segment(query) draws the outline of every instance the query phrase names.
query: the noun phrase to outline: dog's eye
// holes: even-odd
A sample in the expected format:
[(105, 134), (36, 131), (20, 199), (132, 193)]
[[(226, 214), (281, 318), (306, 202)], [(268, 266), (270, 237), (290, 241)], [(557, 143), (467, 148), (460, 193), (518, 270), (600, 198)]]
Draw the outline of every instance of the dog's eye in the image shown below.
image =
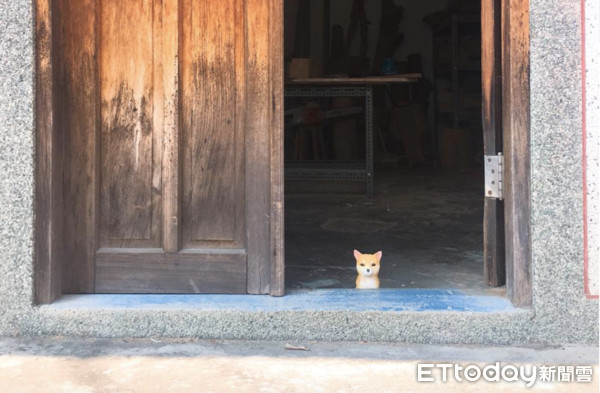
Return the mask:
[(365, 266), (365, 264), (363, 263), (361, 263), (360, 266)]
[(374, 263), (370, 266), (374, 266), (373, 267), (377, 265)]

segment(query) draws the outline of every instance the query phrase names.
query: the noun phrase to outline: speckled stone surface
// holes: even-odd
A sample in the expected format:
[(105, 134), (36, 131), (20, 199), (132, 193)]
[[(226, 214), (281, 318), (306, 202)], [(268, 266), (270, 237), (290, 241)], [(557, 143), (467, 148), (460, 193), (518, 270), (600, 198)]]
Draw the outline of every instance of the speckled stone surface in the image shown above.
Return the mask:
[(33, 157), (34, 151), (33, 64), (34, 54), (32, 1), (0, 1), (0, 278), (0, 329), (5, 331), (7, 322), (19, 315), (31, 311), (32, 291), (33, 240)]
[(585, 297), (583, 279), (583, 185), (582, 148), (581, 13), (581, 0), (534, 0), (530, 2), (531, 44), (531, 119), (532, 251), (535, 319), (538, 326), (538, 337), (553, 337), (567, 339), (570, 335), (582, 334), (586, 331), (597, 339), (598, 329), (598, 302)]
[(587, 171), (586, 175), (587, 193), (587, 234), (588, 294), (598, 296), (599, 288), (600, 240), (600, 193), (600, 2), (593, 0), (585, 0), (585, 62), (584, 66), (586, 79), (585, 112), (585, 151)]
[(33, 123), (33, 70), (32, 2), (28, 0), (0, 1), (0, 223), (0, 334), (85, 336), (108, 337), (131, 336), (157, 336), (241, 339), (293, 339), (399, 341), (419, 343), (493, 343), (498, 344), (579, 342), (592, 343), (598, 342), (598, 301), (586, 299), (583, 289), (583, 222), (581, 57), (580, 42), (581, 15), (580, 0), (531, 0), (531, 52), (532, 246), (534, 303), (532, 308), (499, 312), (286, 310), (250, 311), (233, 306), (229, 309), (158, 307), (150, 309), (99, 307), (32, 306), (33, 222)]

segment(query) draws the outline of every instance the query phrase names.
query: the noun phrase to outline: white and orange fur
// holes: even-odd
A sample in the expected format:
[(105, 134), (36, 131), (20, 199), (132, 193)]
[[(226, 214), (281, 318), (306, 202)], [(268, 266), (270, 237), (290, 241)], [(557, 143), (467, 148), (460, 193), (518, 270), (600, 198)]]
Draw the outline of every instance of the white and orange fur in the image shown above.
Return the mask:
[(356, 281), (356, 289), (378, 289), (380, 286), (380, 281), (378, 276), (380, 269), (380, 262), (382, 255), (382, 250), (374, 254), (363, 254), (356, 250), (354, 250), (354, 256), (356, 260), (356, 267), (358, 274)]

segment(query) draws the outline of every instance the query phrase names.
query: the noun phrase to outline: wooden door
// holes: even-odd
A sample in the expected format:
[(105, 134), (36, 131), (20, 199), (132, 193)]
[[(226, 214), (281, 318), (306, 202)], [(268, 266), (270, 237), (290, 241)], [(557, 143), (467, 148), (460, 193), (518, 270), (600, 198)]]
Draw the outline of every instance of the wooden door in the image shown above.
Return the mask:
[(64, 156), (63, 183), (64, 214), (62, 285), (63, 293), (269, 293), (272, 275), (271, 242), (271, 197), (271, 138), (279, 107), (271, 91), (278, 89), (271, 81), (269, 26), (270, 2), (262, 0), (222, 0), (216, 1), (176, 0), (56, 0), (54, 12), (56, 123), (62, 138)]
[[(503, 91), (502, 84), (502, 31), (501, 24), (502, 0), (482, 0), (481, 7), (482, 29), (482, 76), (484, 151), (485, 155), (493, 156), (503, 151), (502, 98)], [(504, 202), (499, 199), (486, 197), (484, 203), (484, 279), (487, 285), (494, 286), (503, 286), (506, 281), (504, 229)]]

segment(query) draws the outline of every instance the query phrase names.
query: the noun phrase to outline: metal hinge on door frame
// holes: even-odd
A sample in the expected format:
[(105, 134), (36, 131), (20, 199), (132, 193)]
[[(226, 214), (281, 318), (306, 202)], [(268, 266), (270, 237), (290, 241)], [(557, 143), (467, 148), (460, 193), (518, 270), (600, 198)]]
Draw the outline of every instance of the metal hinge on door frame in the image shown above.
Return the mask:
[(490, 198), (495, 198), (501, 200), (503, 199), (503, 172), (504, 162), (502, 153), (498, 153), (497, 155), (484, 155), (485, 179), (485, 197)]

